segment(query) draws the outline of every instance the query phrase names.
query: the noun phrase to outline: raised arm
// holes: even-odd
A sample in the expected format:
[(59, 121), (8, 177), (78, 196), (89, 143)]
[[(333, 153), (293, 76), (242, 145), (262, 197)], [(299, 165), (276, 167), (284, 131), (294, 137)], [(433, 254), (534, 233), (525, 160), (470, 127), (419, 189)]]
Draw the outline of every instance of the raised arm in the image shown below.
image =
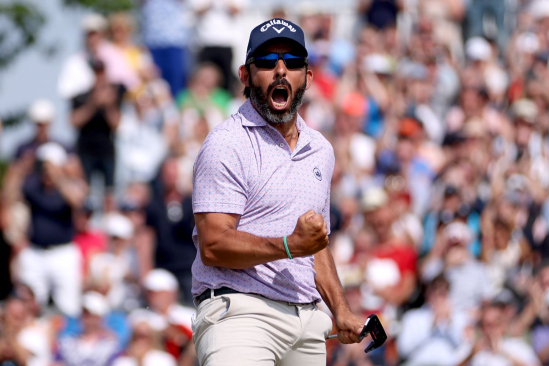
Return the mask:
[[(281, 259), (288, 258), (284, 245), (282, 237), (276, 238), (264, 238), (236, 230), (237, 224), (240, 216), (235, 214), (217, 213), (196, 213), (195, 219), (199, 240), (199, 246), (202, 262), (206, 265), (234, 269), (243, 269)], [(322, 216), (310, 210), (299, 218), (293, 233), (287, 237), (287, 242), (292, 258), (311, 255), (320, 251), (328, 245), (327, 228)]]

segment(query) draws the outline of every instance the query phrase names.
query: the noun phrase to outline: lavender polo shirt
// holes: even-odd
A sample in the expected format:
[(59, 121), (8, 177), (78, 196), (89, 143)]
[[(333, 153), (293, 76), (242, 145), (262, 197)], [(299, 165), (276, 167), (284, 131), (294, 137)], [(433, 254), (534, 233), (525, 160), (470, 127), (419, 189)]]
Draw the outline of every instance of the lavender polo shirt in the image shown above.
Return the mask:
[[(193, 213), (212, 212), (237, 214), (241, 216), (236, 229), (261, 237), (281, 237), (293, 234), (299, 216), (312, 209), (322, 214), (329, 227), (330, 188), (335, 159), (332, 146), (320, 133), (308, 127), (299, 115), (296, 123), (299, 133), (298, 141), (293, 153), (281, 134), (261, 117), (248, 100), (233, 116), (210, 132), (201, 149), (194, 166), (193, 191)], [(198, 252), (192, 268), (193, 280), (192, 292), (195, 297), (210, 288), (216, 289), (225, 286), (241, 292), (260, 294), (270, 299), (298, 303), (307, 303), (320, 299), (315, 283), (316, 272), (313, 267), (313, 256), (279, 260), (243, 270), (228, 269), (204, 265)], [(199, 247), (196, 226), (193, 233), (193, 242)]]

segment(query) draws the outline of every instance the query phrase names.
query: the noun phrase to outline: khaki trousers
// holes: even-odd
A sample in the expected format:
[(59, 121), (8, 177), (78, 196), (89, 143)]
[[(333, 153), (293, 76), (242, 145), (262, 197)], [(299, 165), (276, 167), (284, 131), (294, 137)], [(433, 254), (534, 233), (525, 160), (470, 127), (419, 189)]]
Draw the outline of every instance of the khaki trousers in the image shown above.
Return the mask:
[(326, 353), (325, 340), (332, 328), (332, 320), (327, 314), (319, 310), (316, 305), (301, 305), (269, 300), (261, 296), (246, 294), (227, 294), (207, 299), (198, 306), (196, 317), (193, 321), (193, 338), (200, 366), (313, 366), (326, 365)]

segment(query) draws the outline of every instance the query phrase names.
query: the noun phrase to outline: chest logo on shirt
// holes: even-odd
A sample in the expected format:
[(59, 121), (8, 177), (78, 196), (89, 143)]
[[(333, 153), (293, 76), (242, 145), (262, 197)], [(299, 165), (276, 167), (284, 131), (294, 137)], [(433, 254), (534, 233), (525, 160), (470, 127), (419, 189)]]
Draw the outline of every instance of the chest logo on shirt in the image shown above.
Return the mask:
[(320, 181), (322, 181), (322, 175), (320, 171), (316, 166), (313, 170), (314, 176)]

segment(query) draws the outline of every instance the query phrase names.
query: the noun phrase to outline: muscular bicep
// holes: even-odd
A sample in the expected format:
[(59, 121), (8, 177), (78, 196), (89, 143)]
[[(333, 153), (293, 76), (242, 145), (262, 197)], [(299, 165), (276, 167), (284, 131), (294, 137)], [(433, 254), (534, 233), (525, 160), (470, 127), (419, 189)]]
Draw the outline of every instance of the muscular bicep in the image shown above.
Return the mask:
[(204, 248), (217, 242), (218, 242), (227, 231), (227, 230), (235, 230), (241, 215), (235, 214), (208, 212), (194, 214), (201, 252), (201, 255)]

